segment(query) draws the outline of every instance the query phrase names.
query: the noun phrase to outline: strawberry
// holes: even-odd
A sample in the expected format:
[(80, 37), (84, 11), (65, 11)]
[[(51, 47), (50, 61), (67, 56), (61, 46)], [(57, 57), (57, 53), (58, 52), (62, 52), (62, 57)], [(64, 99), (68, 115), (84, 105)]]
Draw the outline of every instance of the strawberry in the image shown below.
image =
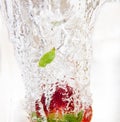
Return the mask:
[(92, 107), (90, 106), (84, 110), (84, 115), (82, 121), (83, 122), (90, 122), (90, 121), (92, 117)]
[(59, 111), (64, 110), (64, 111), (68, 111), (68, 110), (65, 110), (67, 106), (68, 105), (69, 110), (69, 112), (74, 110), (73, 99), (73, 97), (69, 103), (68, 100), (73, 94), (73, 89), (69, 86), (67, 84), (65, 88), (63, 88), (58, 86), (57, 85), (56, 90), (53, 95), (51, 100), (49, 108), (50, 112), (54, 110)]
[(76, 114), (74, 111), (74, 102), (73, 95), (75, 94), (73, 88), (71, 87), (67, 84), (64, 86), (56, 85), (56, 87), (55, 91), (51, 97), (51, 99), (49, 105), (50, 106), (46, 106), (46, 99), (47, 101), (46, 95), (47, 94), (43, 93), (40, 100), (36, 100), (35, 105), (35, 110), (37, 111), (35, 111), (38, 118), (41, 118), (41, 113), (39, 112), (40, 108), (39, 103), (42, 103), (44, 112), (45, 112), (47, 119), (48, 122), (58, 122), (56, 121), (63, 122), (90, 122), (92, 115), (92, 108), (91, 106), (87, 107), (83, 110), (82, 111), (80, 106), (80, 112)]

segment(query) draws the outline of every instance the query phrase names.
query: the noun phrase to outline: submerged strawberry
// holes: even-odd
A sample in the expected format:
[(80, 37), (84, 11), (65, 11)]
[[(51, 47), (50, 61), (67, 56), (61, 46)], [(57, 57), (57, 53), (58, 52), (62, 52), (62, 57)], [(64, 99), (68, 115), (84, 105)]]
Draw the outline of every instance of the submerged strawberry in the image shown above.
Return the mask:
[[(73, 88), (67, 85), (65, 86), (67, 87), (63, 88), (58, 86), (57, 85), (56, 90), (53, 95), (51, 100), (49, 108), (49, 112), (54, 111), (62, 111), (66, 112), (66, 111), (70, 112), (74, 110), (74, 106), (73, 101), (74, 103), (73, 99), (72, 94), (73, 96)], [(69, 98), (71, 97), (72, 97), (70, 101)]]
[[(44, 93), (41, 98), (41, 102), (43, 106), (44, 111), (47, 117), (50, 118), (54, 118), (59, 119), (63, 117), (62, 114), (65, 113), (69, 113), (73, 111), (74, 109), (74, 103), (73, 105), (74, 101), (72, 96), (73, 94), (73, 88), (67, 85), (63, 88), (59, 86), (56, 86), (56, 89), (51, 98), (50, 103), (47, 109), (46, 103), (45, 103), (47, 98), (46, 98)], [(70, 99), (71, 96), (71, 101)]]
[(85, 109), (84, 114), (82, 121), (83, 122), (90, 122), (90, 121), (92, 117), (92, 107), (90, 105), (89, 107)]
[(75, 108), (74, 103), (75, 105), (73, 96), (74, 94), (73, 88), (66, 84), (63, 88), (63, 86), (56, 86), (56, 90), (55, 91), (51, 97), (51, 98), (50, 102), (48, 106), (46, 104), (47, 96), (44, 92), (40, 100), (37, 100), (35, 104), (35, 108), (37, 117), (39, 118), (41, 117), (41, 113), (39, 111), (40, 109), (39, 102), (41, 102), (43, 106), (43, 109), (46, 115), (47, 119), (48, 122), (90, 122), (92, 115), (92, 107), (90, 106), (86, 108), (84, 109), (86, 110), (80, 110), (79, 114), (74, 112), (74, 106)]

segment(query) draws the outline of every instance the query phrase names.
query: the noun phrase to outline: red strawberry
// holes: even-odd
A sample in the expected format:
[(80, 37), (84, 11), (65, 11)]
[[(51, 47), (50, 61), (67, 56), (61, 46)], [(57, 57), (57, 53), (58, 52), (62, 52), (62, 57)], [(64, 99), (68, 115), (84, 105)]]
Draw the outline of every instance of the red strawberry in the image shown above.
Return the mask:
[[(39, 103), (41, 102), (43, 106), (44, 111), (47, 117), (48, 116), (52, 114), (57, 112), (59, 115), (59, 116), (61, 115), (62, 117), (62, 113), (69, 113), (73, 111), (74, 109), (74, 101), (72, 96), (73, 94), (73, 88), (67, 85), (64, 86), (64, 88), (61, 86), (57, 85), (56, 88), (56, 89), (51, 98), (50, 104), (48, 108), (47, 109), (46, 102), (45, 104), (47, 97), (46, 99), (45, 94), (44, 92), (41, 98), (41, 100), (36, 100), (35, 104), (35, 108), (37, 116), (40, 117), (41, 115), (39, 111), (40, 109)], [(68, 98), (69, 100), (71, 96), (71, 100), (68, 101)]]
[(90, 105), (89, 107), (85, 109), (84, 114), (82, 121), (83, 122), (90, 122), (92, 117), (92, 107)]
[(51, 111), (55, 110), (59, 111), (63, 110), (66, 111), (68, 110), (65, 110), (67, 105), (68, 105), (69, 111), (73, 111), (74, 109), (74, 104), (72, 104), (73, 102), (73, 98), (69, 103), (68, 100), (73, 94), (73, 89), (69, 86), (67, 84), (65, 88), (63, 88), (58, 86), (56, 87), (56, 91), (54, 93), (52, 97), (52, 99), (50, 103), (49, 110)]
[[(48, 107), (47, 108), (46, 103), (47, 97), (46, 99), (46, 95), (44, 92), (40, 100), (37, 100), (35, 104), (35, 108), (37, 117), (39, 117), (40, 119), (41, 115), (39, 111), (40, 109), (39, 103), (41, 102), (43, 106), (44, 111), (48, 120), (48, 122), (52, 122), (52, 120), (54, 121), (60, 119), (58, 120), (62, 120), (64, 122), (63, 120), (66, 118), (67, 118), (67, 121), (72, 122), (90, 122), (92, 115), (92, 107), (90, 106), (86, 108), (83, 111), (82, 119), (81, 120), (79, 115), (78, 117), (73, 111), (74, 111), (74, 101), (73, 97), (74, 91), (73, 93), (73, 88), (67, 85), (67, 84), (64, 86), (60, 86), (59, 83), (56, 87), (56, 89), (51, 98), (51, 100)], [(79, 120), (78, 118), (79, 116)], [(81, 110), (81, 107), (80, 108)]]

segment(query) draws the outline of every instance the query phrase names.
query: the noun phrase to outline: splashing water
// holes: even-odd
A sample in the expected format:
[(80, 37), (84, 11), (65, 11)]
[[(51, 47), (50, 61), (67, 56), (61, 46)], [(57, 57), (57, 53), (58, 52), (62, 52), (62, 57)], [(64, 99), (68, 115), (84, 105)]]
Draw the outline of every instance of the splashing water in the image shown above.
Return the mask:
[[(90, 68), (91, 54), (92, 50), (91, 43), (92, 32), (93, 32), (96, 14), (100, 7), (106, 0), (1, 0), (3, 13), (6, 20), (9, 32), (10, 38), (14, 45), (16, 58), (19, 63), (22, 70), (22, 75), (25, 83), (26, 91), (26, 110), (30, 115), (34, 112), (42, 118), (44, 122), (49, 121), (47, 117), (55, 107), (56, 109), (55, 113), (61, 114), (74, 113), (79, 113), (82, 109), (84, 112), (84, 118), (88, 110), (91, 111), (91, 106), (92, 102), (89, 88), (90, 84)], [(38, 62), (41, 56), (53, 48), (57, 49), (55, 59), (48, 65), (44, 68), (38, 68)], [(90, 113), (90, 118), (88, 121), (83, 119), (82, 122), (89, 122), (91, 118), (91, 112)], [(64, 109), (62, 108), (64, 105)]]

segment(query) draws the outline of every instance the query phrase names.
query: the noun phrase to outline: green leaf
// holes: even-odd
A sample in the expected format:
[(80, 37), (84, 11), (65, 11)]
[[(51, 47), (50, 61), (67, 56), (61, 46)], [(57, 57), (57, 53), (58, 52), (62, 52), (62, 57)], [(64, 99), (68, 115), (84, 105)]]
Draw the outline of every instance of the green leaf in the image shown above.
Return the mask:
[(77, 115), (74, 113), (69, 113), (62, 116), (64, 117), (60, 118), (57, 118), (53, 115), (47, 118), (47, 122), (57, 122), (55, 121), (60, 122), (82, 122), (83, 116), (84, 111), (82, 109)]
[(55, 50), (56, 52), (55, 48), (53, 48), (48, 52), (46, 53), (40, 58), (39, 63), (39, 67), (46, 67), (47, 64), (49, 64), (54, 60), (55, 56)]
[(32, 116), (31, 114), (32, 118), (37, 117), (36, 112), (32, 112)]
[(83, 110), (79, 112), (77, 118), (78, 122), (81, 122), (83, 117)]
[(32, 112), (32, 117), (36, 116), (36, 112)]
[(32, 118), (32, 120), (37, 120), (37, 117), (36, 112), (32, 112), (31, 116)]
[(38, 118), (36, 112), (32, 112), (32, 116), (31, 114), (32, 118), (32, 120), (35, 120), (37, 122), (42, 122), (41, 118)]
[(64, 117), (64, 118), (66, 121), (67, 122), (77, 122), (77, 117), (73, 114), (66, 114)]
[(48, 118), (47, 121), (50, 122), (55, 122), (57, 121), (53, 119), (55, 118), (51, 119), (53, 118)]
[(41, 122), (43, 121), (39, 118), (37, 118), (37, 122)]

